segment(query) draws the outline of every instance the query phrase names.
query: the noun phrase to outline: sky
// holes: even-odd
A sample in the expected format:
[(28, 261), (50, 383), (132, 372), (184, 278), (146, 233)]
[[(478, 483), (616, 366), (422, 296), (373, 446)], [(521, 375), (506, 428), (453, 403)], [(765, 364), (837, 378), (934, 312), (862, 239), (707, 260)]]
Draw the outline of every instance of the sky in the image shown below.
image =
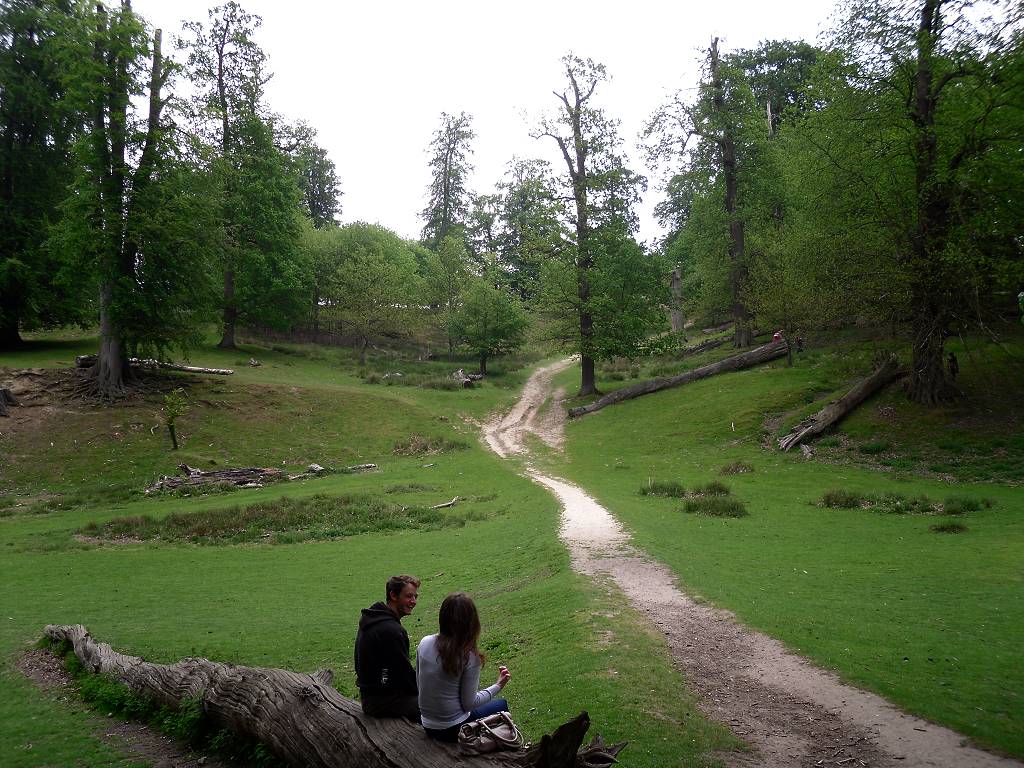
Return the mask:
[[(565, 166), (553, 141), (529, 136), (543, 114), (554, 112), (558, 102), (553, 92), (567, 85), (559, 59), (568, 52), (603, 63), (612, 79), (595, 91), (595, 103), (621, 122), (620, 132), (633, 169), (652, 180), (640, 210), (640, 239), (653, 240), (662, 234), (651, 213), (661, 196), (658, 174), (646, 168), (636, 145), (644, 120), (675, 90), (692, 93), (698, 81), (700, 62), (712, 38), (719, 37), (722, 52), (752, 47), (767, 39), (814, 40), (831, 26), (835, 0), (746, 0), (688, 1), (519, 0), (515, 3), (453, 0), (372, 2), (343, 0), (239, 0), (243, 9), (263, 19), (254, 37), (266, 54), (273, 77), (265, 90), (269, 107), (290, 121), (304, 120), (317, 130), (319, 143), (335, 163), (342, 187), (342, 222), (377, 222), (410, 239), (419, 237), (430, 178), (427, 149), (443, 112), (471, 114), (475, 133), (470, 188), (479, 194), (491, 192), (513, 157), (549, 159), (561, 173)], [(214, 0), (133, 0), (133, 9), (171, 40), (180, 32), (182, 20), (206, 21)]]

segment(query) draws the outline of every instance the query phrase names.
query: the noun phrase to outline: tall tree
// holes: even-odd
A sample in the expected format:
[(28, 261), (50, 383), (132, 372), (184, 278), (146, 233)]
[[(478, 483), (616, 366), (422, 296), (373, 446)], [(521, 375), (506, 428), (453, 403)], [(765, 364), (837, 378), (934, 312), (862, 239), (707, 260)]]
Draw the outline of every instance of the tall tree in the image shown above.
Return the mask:
[(457, 116), (441, 113), (441, 127), (436, 132), (429, 148), (432, 179), (428, 192), (428, 203), (421, 215), (425, 222), (422, 234), (423, 241), (430, 249), (436, 249), (442, 240), (450, 234), (463, 235), (469, 211), (471, 196), (467, 186), (468, 177), (472, 169), (468, 159), (472, 152), (471, 143), (475, 136), (472, 127), (472, 117), (464, 112)]
[(912, 5), (894, 2), (850, 4), (848, 19), (837, 29), (836, 42), (849, 63), (843, 78), (834, 80), (826, 109), (815, 115), (807, 130), (822, 168), (835, 178), (835, 186), (846, 185), (860, 195), (858, 210), (850, 213), (856, 221), (869, 222), (887, 243), (882, 253), (894, 254), (893, 272), (901, 275), (902, 303), (912, 330), (912, 364), (906, 390), (910, 399), (923, 404), (945, 403), (956, 394), (944, 366), (944, 341), (949, 335), (984, 317), (984, 309), (994, 287), (1010, 288), (1021, 276), (1022, 252), (1019, 235), (1008, 222), (1020, 220), (1024, 161), (1018, 149), (1024, 139), (1024, 6), (1011, 0), (984, 3), (961, 0), (920, 0)]
[[(140, 349), (159, 353), (172, 343), (189, 341), (203, 307), (202, 289), (205, 284), (202, 262), (203, 223), (209, 200), (189, 169), (176, 161), (175, 135), (162, 117), (167, 98), (162, 92), (172, 69), (162, 57), (160, 31), (153, 35), (151, 49), (140, 21), (127, 0), (112, 13), (99, 3), (93, 9), (79, 8), (75, 38), (89, 47), (91, 54), (66, 71), (70, 88), (75, 88), (92, 118), (77, 146), (80, 164), (71, 194), (62, 207), (63, 220), (50, 237), (49, 247), (68, 259), (79, 258), (84, 276), (95, 275), (99, 286), (100, 349), (96, 365), (91, 369), (96, 391), (106, 397), (122, 396), (128, 373), (126, 353)], [(148, 91), (148, 108), (143, 119), (137, 116), (131, 94)], [(143, 67), (147, 56), (150, 60), (148, 71)]]
[(511, 289), (523, 300), (530, 301), (537, 296), (542, 263), (547, 260), (559, 257), (569, 243), (565, 223), (565, 205), (560, 196), (549, 163), (541, 160), (513, 160), (498, 186), (499, 202), (496, 237), (496, 250), (501, 268)]
[(435, 252), (428, 251), (424, 272), (427, 300), (430, 306), (435, 308), (438, 324), (447, 337), (448, 359), (453, 360), (456, 335), (452, 329), (452, 318), (460, 306), (463, 289), (470, 275), (469, 256), (462, 240), (450, 235), (443, 239)]
[[(589, 59), (585, 60), (570, 54), (562, 58), (568, 84), (567, 88), (554, 94), (561, 104), (557, 116), (545, 119), (534, 136), (551, 138), (557, 145), (565, 164), (567, 191), (572, 200), (573, 212), (571, 220), (574, 235), (570, 248), (575, 289), (574, 304), (577, 323), (576, 344), (581, 357), (581, 383), (579, 392), (581, 396), (596, 394), (595, 361), (605, 352), (598, 343), (599, 334), (611, 339), (613, 328), (596, 328), (592, 292), (592, 281), (599, 251), (611, 257), (624, 251), (610, 245), (613, 241), (629, 251), (630, 228), (636, 224), (631, 208), (638, 195), (637, 190), (644, 180), (627, 170), (618, 151), (617, 123), (591, 102), (597, 86), (608, 79), (604, 66)], [(550, 270), (551, 281), (563, 287), (553, 290), (565, 298), (564, 272), (560, 279)], [(603, 242), (599, 242), (594, 233), (607, 227)]]
[(81, 280), (62, 280), (67, 274), (41, 245), (46, 228), (58, 215), (58, 205), (65, 195), (72, 168), (71, 148), (83, 116), (67, 93), (67, 79), (61, 71), (61, 51), (67, 47), (73, 26), (71, 4), (26, 0), (0, 4), (0, 216), (0, 348), (16, 346), (21, 342), (19, 327), (82, 320), (86, 303)]
[(282, 124), (277, 142), (279, 148), (291, 161), (303, 199), (305, 212), (316, 228), (339, 226), (338, 217), (341, 213), (341, 199), (340, 183), (334, 162), (330, 159), (325, 149), (316, 143), (316, 130), (304, 122), (300, 121), (294, 125)]
[[(270, 79), (265, 54), (252, 38), (261, 24), (260, 17), (247, 13), (233, 0), (210, 10), (207, 25), (195, 21), (185, 25), (187, 37), (179, 41), (179, 47), (188, 51), (187, 72), (196, 90), (193, 105), (196, 128), (211, 150), (210, 169), (223, 188), (219, 247), (223, 284), (223, 334), (218, 346), (234, 349), (237, 323), (244, 321), (280, 325), (297, 305), (299, 266), (291, 263), (299, 233), (293, 210), (299, 205), (297, 179), (289, 174), (288, 164), (275, 144), (263, 99), (264, 87)], [(250, 218), (256, 212), (262, 218)]]
[[(688, 165), (687, 172), (702, 177), (721, 191), (725, 225), (728, 234), (727, 249), (729, 304), (734, 323), (734, 346), (739, 347), (749, 346), (753, 339), (752, 317), (743, 299), (749, 270), (747, 251), (742, 178), (747, 166), (752, 166), (751, 115), (755, 109), (750, 88), (740, 68), (721, 57), (716, 37), (708, 50), (705, 71), (696, 102), (690, 103), (678, 93), (655, 112), (645, 128), (645, 137), (650, 140), (649, 155), (658, 163), (683, 158)], [(691, 151), (690, 142), (696, 136), (699, 146)]]

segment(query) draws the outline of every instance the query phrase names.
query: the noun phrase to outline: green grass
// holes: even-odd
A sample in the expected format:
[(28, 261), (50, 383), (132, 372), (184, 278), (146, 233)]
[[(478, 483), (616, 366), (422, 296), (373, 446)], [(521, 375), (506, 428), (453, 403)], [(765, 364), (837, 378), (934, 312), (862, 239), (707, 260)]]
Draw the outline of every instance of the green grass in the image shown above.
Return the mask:
[[(915, 713), (952, 727), (982, 744), (1023, 757), (1024, 669), (1020, 663), (1020, 627), (1024, 625), (1024, 489), (1018, 426), (1024, 400), (1020, 367), (999, 351), (962, 365), (959, 384), (976, 399), (932, 412), (906, 403), (897, 388), (869, 401), (839, 427), (844, 436), (812, 461), (762, 448), (768, 419), (786, 413), (778, 428), (780, 433), (822, 404), (805, 402), (809, 393), (838, 392), (864, 371), (873, 352), (848, 342), (835, 348), (808, 350), (788, 369), (783, 361), (642, 397), (568, 423), (566, 457), (549, 469), (580, 483), (623, 522), (642, 548), (671, 567), (689, 592), (735, 612), (742, 621), (778, 638), (795, 651)], [(673, 499), (639, 498), (634, 489), (651, 477), (674, 477), (691, 489), (711, 480), (723, 465), (739, 461), (758, 466), (758, 472), (731, 476), (732, 493), (751, 513), (742, 519), (681, 514)], [(951, 495), (993, 501), (967, 513), (968, 531), (959, 535), (935, 535), (936, 500)], [(824, 493), (840, 488), (856, 499), (875, 498), (877, 513), (817, 506)], [(966, 447), (954, 472), (935, 478), (924, 465), (938, 455), (950, 462), (954, 454), (936, 445), (945, 436)], [(842, 446), (888, 440), (893, 454), (908, 459), (902, 468), (885, 467), (874, 456)], [(573, 392), (579, 369), (564, 372), (557, 382)], [(976, 487), (966, 481), (984, 479), (1010, 482)], [(1016, 338), (1009, 350), (1020, 359), (1022, 342)], [(601, 380), (598, 385), (607, 392), (619, 384)], [(1004, 459), (997, 472), (988, 467)]]
[[(557, 504), (551, 496), (479, 446), (477, 427), (469, 423), (510, 404), (527, 371), (505, 370), (502, 382), (460, 391), (366, 385), (344, 350), (246, 346), (242, 351), (198, 350), (193, 363), (237, 369), (233, 378), (167, 377), (168, 386), (187, 386), (191, 410), (178, 421), (184, 448), (172, 453), (166, 434), (151, 431), (160, 392), (114, 409), (81, 405), (43, 418), (35, 431), (0, 437), (0, 497), (5, 499), (0, 525), (0, 578), (7, 598), (0, 620), (0, 751), (5, 767), (129, 765), (98, 738), (83, 704), (35, 689), (12, 665), (48, 623), (84, 623), (97, 638), (122, 651), (166, 663), (192, 654), (233, 663), (308, 671), (330, 666), (342, 693), (354, 694), (353, 643), (360, 608), (382, 598), (383, 583), (394, 572), (413, 572), (423, 579), (420, 605), (405, 622), (413, 643), (434, 630), (442, 597), (458, 588), (472, 593), (481, 609), (489, 674), (508, 663), (515, 677), (505, 692), (517, 721), (532, 740), (586, 708), (604, 738), (629, 741), (628, 765), (657, 767), (705, 764), (711, 750), (736, 746), (729, 734), (703, 720), (669, 659), (663, 638), (610, 587), (573, 574), (558, 536)], [(258, 488), (191, 497), (141, 494), (144, 486), (182, 462), (203, 468), (252, 465), (301, 470), (310, 462), (337, 467), (373, 461), (378, 472), (338, 474)], [(9, 366), (54, 364), (87, 343), (32, 345), (30, 350), (3, 360)], [(116, 544), (75, 537), (92, 524), (92, 532), (130, 537)], [(447, 449), (431, 453), (394, 451), (419, 439)], [(455, 507), (427, 510), (458, 495)], [(246, 366), (249, 356), (261, 360), (259, 369)]]

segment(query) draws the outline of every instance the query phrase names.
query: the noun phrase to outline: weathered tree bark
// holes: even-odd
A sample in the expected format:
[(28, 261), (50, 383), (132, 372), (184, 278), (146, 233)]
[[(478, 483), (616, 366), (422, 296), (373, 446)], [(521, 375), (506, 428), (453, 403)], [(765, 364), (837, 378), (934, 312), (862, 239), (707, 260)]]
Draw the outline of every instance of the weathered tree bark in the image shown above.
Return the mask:
[(241, 488), (260, 487), (266, 484), (286, 481), (290, 479), (286, 472), (277, 468), (265, 468), (251, 467), (204, 471), (181, 464), (178, 468), (182, 474), (175, 476), (165, 476), (144, 490), (147, 493), (172, 490), (187, 486), (217, 485), (222, 486), (236, 486)]
[(684, 319), (682, 309), (682, 291), (681, 268), (678, 266), (671, 271), (670, 283), (671, 303), (669, 310), (669, 315), (671, 330), (678, 333), (684, 331)]
[(223, 349), (236, 349), (235, 335), (237, 322), (238, 312), (235, 306), (234, 270), (229, 267), (224, 270), (224, 296), (223, 325), (222, 337), (217, 346)]
[(869, 376), (860, 381), (838, 400), (832, 402), (813, 416), (801, 422), (786, 435), (778, 440), (780, 449), (786, 451), (808, 438), (822, 433), (829, 427), (843, 418), (873, 394), (894, 380), (900, 374), (896, 357), (890, 357)]
[(199, 699), (204, 713), (217, 725), (239, 735), (259, 741), (290, 765), (318, 768), (436, 768), (444, 766), (571, 768), (590, 722), (585, 711), (528, 749), (468, 757), (459, 754), (456, 747), (428, 739), (422, 728), (402, 719), (379, 719), (363, 716), (360, 705), (329, 686), (333, 675), (328, 669), (307, 675), (279, 669), (250, 668), (214, 662), (201, 658), (188, 658), (171, 665), (156, 664), (115, 652), (108, 644), (96, 642), (82, 625), (48, 625), (44, 631), (46, 637), (71, 643), (85, 670), (114, 677), (139, 695), (172, 708), (186, 700)]
[(626, 387), (604, 396), (588, 405), (569, 409), (568, 414), (571, 418), (592, 413), (607, 406), (644, 395), (695, 381), (721, 373), (743, 369), (779, 358), (786, 354), (786, 346), (783, 341), (770, 343), (754, 349), (672, 377), (662, 377)]
[[(130, 358), (126, 361), (131, 367), (144, 368), (156, 368), (201, 374), (220, 375), (233, 375), (234, 371), (230, 369), (211, 368), (191, 366), (148, 359)], [(76, 357), (76, 366), (80, 368), (88, 368), (96, 365), (97, 355), (82, 355)]]

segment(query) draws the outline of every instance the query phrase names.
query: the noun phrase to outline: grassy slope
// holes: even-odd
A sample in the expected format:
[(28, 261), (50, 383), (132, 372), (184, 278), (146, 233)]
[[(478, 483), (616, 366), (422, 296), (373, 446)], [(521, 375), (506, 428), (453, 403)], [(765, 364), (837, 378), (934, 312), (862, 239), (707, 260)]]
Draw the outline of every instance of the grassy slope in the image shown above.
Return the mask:
[[(557, 536), (557, 506), (550, 496), (482, 449), (459, 414), (480, 417), (511, 400), (518, 377), (509, 375), (506, 386), (456, 393), (361, 384), (330, 351), (307, 357), (247, 348), (242, 354), (207, 350), (193, 356), (196, 364), (236, 366), (254, 353), (264, 365), (257, 369), (240, 368), (234, 378), (202, 380), (191, 388), (192, 411), (181, 420), (185, 449), (171, 454), (164, 434), (150, 432), (159, 398), (114, 411), (83, 409), (50, 417), (34, 434), (0, 439), (0, 495), (38, 500), (29, 507), (9, 507), (0, 519), (0, 579), (8, 596), (0, 622), (0, 717), (0, 762), (10, 766), (128, 764), (95, 739), (81, 707), (39, 693), (13, 669), (14, 659), (51, 623), (85, 623), (100, 640), (152, 660), (171, 661), (186, 655), (304, 670), (332, 666), (341, 691), (353, 693), (352, 644), (359, 609), (379, 598), (382, 584), (391, 572), (411, 571), (424, 577), (420, 607), (406, 623), (414, 642), (435, 629), (436, 610), (445, 593), (462, 588), (477, 596), (483, 616), (485, 645), (494, 663), (509, 663), (515, 677), (507, 696), (528, 737), (534, 737), (586, 707), (603, 736), (628, 740), (631, 766), (701, 765), (708, 750), (730, 742), (721, 731), (702, 722), (670, 666), (662, 639), (625, 607), (621, 596), (573, 575)], [(385, 493), (391, 487), (416, 483), (427, 488), (389, 496), (411, 504), (432, 504), (456, 496), (484, 496), (472, 506), (489, 519), (462, 527), (301, 544), (228, 546), (133, 544), (95, 546), (71, 538), (83, 524), (126, 514), (162, 514), (312, 493)], [(180, 461), (202, 466), (338, 464), (374, 461), (382, 467), (377, 474), (344, 475), (206, 498), (140, 498), (136, 490)], [(415, 431), (466, 442), (467, 449), (421, 458), (392, 457), (391, 446)], [(69, 357), (69, 348), (53, 343), (4, 360), (5, 366), (44, 366)]]
[[(921, 715), (950, 726), (991, 747), (1023, 757), (1024, 669), (1020, 664), (1020, 627), (1024, 625), (1024, 490), (995, 484), (960, 484), (912, 475), (899, 462), (901, 445), (923, 454), (962, 431), (969, 446), (957, 465), (942, 466), (970, 477), (983, 476), (991, 458), (1019, 461), (1020, 362), (1016, 362), (1015, 391), (1017, 410), (1002, 410), (995, 429), (968, 431), (970, 416), (961, 406), (939, 414), (918, 412), (893, 393), (872, 401), (842, 426), (846, 454), (828, 457), (835, 465), (765, 450), (759, 445), (766, 419), (807, 407), (818, 394), (836, 389), (841, 378), (868, 355), (857, 347), (805, 354), (791, 370), (782, 362), (759, 369), (730, 374), (634, 400), (570, 423), (566, 461), (555, 468), (595, 493), (631, 529), (639, 544), (674, 569), (686, 589), (735, 612), (744, 622), (770, 633), (813, 660)], [(952, 494), (994, 499), (995, 506), (964, 518), (968, 533), (944, 536), (929, 531), (935, 517), (883, 515), (862, 510), (824, 510), (813, 505), (823, 492), (835, 487), (928, 496), (938, 501)], [(715, 478), (726, 481), (751, 512), (745, 519), (713, 519), (682, 514), (679, 501), (641, 497), (637, 490), (650, 479), (679, 481), (690, 487)], [(855, 444), (867, 440), (889, 444), (890, 466), (867, 467)], [(961, 355), (964, 387), (991, 380), (980, 357), (965, 366)], [(738, 459), (753, 464), (756, 472), (722, 478), (719, 468)], [(1020, 482), (1012, 462), (998, 473)], [(562, 381), (571, 392), (577, 373), (568, 371)], [(1013, 364), (996, 358), (1001, 370)]]

